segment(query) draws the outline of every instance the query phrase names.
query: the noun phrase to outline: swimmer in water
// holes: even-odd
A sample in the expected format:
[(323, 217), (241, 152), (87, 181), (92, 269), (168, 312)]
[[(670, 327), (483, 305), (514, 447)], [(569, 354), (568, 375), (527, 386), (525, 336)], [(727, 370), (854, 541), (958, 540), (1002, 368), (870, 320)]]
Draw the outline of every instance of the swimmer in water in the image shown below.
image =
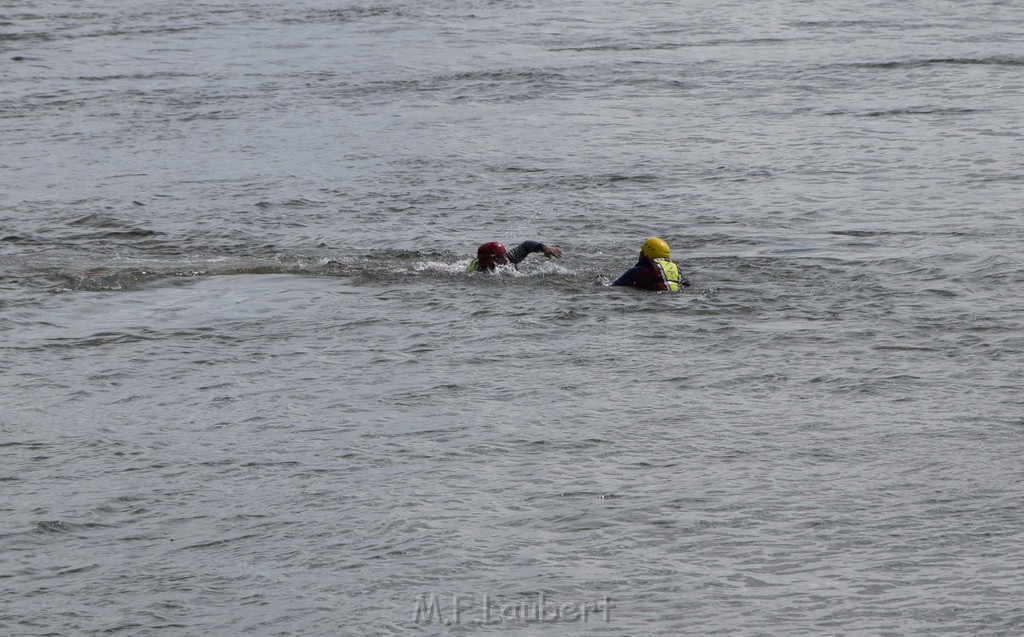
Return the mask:
[(622, 275), (610, 285), (631, 287), (656, 291), (678, 291), (683, 287), (690, 287), (690, 282), (681, 276), (678, 263), (670, 260), (670, 249), (668, 244), (660, 238), (651, 237), (642, 244), (639, 259), (636, 265)]
[(467, 272), (486, 271), (493, 271), (497, 266), (510, 264), (514, 267), (532, 253), (540, 252), (549, 258), (559, 258), (563, 255), (559, 247), (549, 246), (537, 241), (525, 241), (510, 250), (506, 249), (502, 243), (496, 242), (488, 242), (479, 246), (477, 252), (477, 258), (470, 263), (466, 270)]

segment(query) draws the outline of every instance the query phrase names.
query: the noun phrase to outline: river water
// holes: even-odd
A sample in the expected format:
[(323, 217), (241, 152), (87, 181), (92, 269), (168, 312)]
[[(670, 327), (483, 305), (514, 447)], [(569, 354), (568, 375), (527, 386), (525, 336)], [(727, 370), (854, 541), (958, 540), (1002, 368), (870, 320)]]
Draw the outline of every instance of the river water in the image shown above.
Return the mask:
[[(301, 635), (476, 634), (1019, 635), (1024, 629), (1024, 472), (1024, 257), (1024, 56), (1024, 5), (1011, 1), (813, 3), (445, 1), (154, 2), (7, 0), (0, 3), (0, 629), (3, 635)], [(694, 286), (675, 296), (608, 287), (651, 235), (665, 238)], [(531, 239), (560, 246), (562, 260), (531, 256), (514, 273), (464, 274), (477, 244)]]

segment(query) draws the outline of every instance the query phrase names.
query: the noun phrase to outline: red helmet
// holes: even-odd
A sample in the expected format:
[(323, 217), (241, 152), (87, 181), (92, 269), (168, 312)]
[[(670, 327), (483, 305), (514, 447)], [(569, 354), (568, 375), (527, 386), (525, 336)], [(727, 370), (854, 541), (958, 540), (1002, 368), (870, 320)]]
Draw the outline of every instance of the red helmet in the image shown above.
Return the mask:
[(498, 258), (504, 255), (507, 251), (504, 245), (499, 242), (489, 242), (479, 246), (477, 252), (477, 257), (480, 264), (486, 267), (494, 264)]

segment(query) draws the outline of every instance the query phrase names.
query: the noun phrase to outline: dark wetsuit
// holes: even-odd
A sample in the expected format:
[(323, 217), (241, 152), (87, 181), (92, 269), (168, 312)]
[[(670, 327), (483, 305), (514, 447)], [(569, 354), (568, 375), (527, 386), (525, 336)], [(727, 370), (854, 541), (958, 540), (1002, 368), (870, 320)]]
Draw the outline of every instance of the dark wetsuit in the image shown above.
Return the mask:
[[(659, 266), (651, 259), (641, 256), (637, 264), (614, 281), (611, 285), (632, 287), (657, 291), (667, 291), (668, 289)], [(680, 287), (690, 287), (690, 282), (680, 276), (679, 283)]]
[[(505, 254), (511, 264), (515, 265), (521, 262), (530, 254), (537, 252), (542, 252), (546, 245), (537, 241), (532, 241), (528, 240), (508, 250)], [(468, 272), (478, 271), (488, 269), (480, 266), (478, 260), (474, 260), (467, 269)]]

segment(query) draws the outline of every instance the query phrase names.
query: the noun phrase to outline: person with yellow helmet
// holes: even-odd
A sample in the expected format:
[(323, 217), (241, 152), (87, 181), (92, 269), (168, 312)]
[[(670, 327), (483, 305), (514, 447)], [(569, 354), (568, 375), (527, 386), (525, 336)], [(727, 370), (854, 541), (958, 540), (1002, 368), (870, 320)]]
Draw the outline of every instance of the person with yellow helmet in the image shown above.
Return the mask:
[(612, 285), (632, 287), (657, 291), (678, 291), (683, 287), (690, 287), (690, 282), (681, 276), (678, 263), (670, 260), (670, 247), (663, 239), (652, 237), (642, 243), (639, 259), (636, 265), (619, 277)]
[(536, 252), (541, 252), (549, 258), (553, 257), (560, 258), (563, 252), (555, 246), (548, 246), (538, 241), (526, 241), (508, 251), (504, 245), (498, 242), (490, 242), (479, 245), (477, 252), (477, 259), (473, 260), (467, 268), (466, 272), (485, 271), (493, 270), (499, 265), (511, 265), (515, 266), (530, 254)]

